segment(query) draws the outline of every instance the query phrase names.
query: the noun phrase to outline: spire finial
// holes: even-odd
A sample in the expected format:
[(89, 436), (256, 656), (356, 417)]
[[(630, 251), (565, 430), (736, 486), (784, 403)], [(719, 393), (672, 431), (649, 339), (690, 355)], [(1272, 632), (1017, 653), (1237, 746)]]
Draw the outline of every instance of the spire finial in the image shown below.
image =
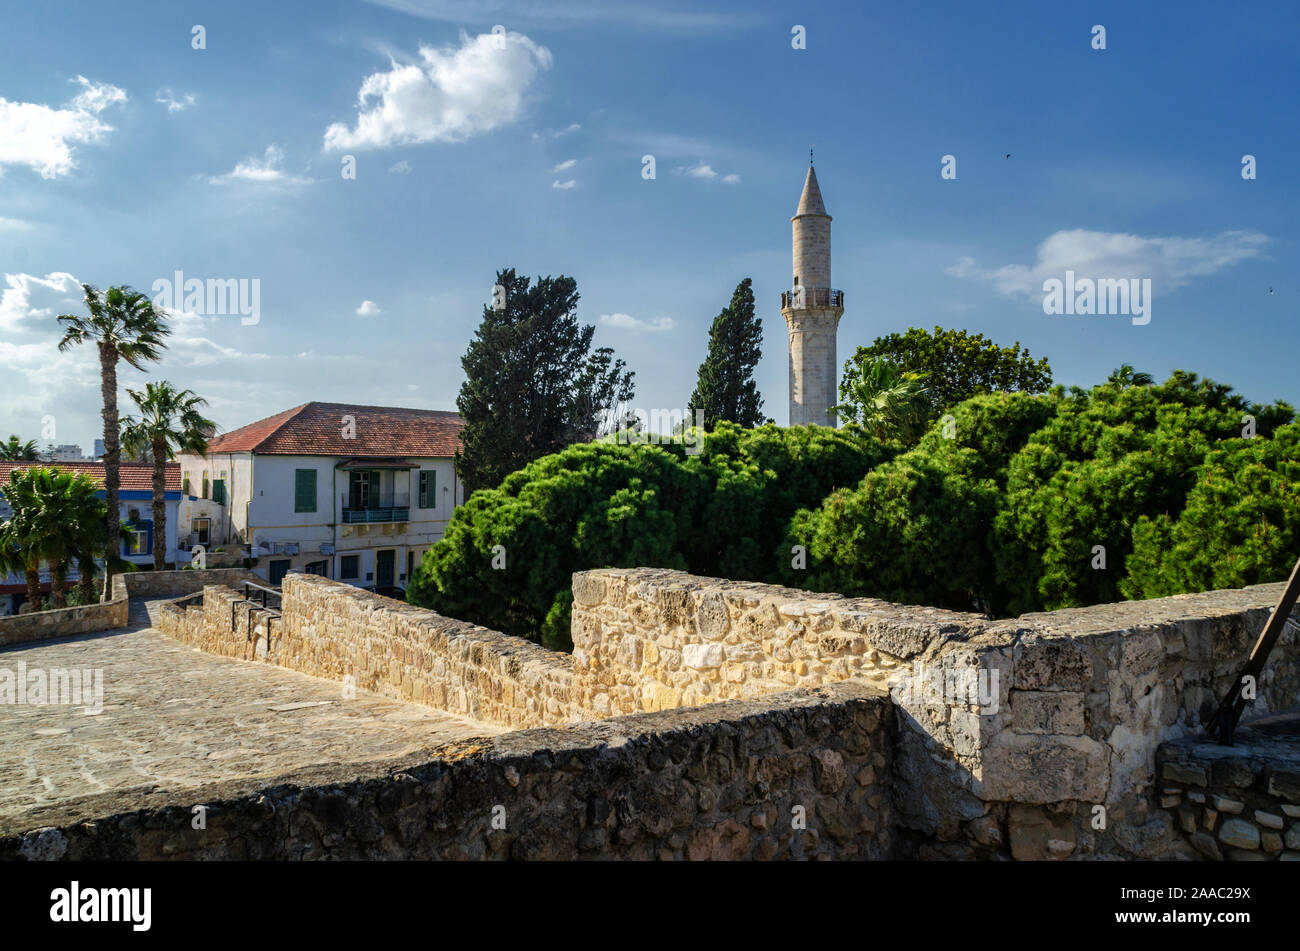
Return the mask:
[(813, 164), (813, 147), (810, 146), (810, 166), (814, 165)]

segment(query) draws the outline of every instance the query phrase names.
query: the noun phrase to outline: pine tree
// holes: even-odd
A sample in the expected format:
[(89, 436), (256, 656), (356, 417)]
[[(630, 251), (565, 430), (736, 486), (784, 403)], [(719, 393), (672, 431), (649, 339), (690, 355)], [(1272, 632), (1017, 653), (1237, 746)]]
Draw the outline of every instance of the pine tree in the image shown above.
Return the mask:
[(747, 427), (759, 426), (767, 421), (762, 413), (763, 402), (752, 376), (761, 355), (762, 321), (756, 317), (751, 278), (745, 278), (736, 288), (730, 303), (714, 320), (710, 329), (708, 352), (705, 360), (699, 367), (697, 385), (688, 403), (689, 421), (693, 423), (697, 409), (702, 411), (705, 429), (711, 432), (719, 421), (728, 420)]
[(485, 306), (479, 327), (461, 362), (467, 377), (456, 402), (465, 423), (457, 468), (468, 492), (497, 485), (506, 476), (541, 456), (556, 452), (577, 441), (591, 440), (599, 431), (599, 421), (615, 405), (633, 398), (633, 376), (608, 348), (590, 350), (595, 327), (580, 324), (576, 316), (578, 296), (575, 279), (566, 276), (538, 278), (535, 283), (507, 268), (498, 272), (493, 303)]

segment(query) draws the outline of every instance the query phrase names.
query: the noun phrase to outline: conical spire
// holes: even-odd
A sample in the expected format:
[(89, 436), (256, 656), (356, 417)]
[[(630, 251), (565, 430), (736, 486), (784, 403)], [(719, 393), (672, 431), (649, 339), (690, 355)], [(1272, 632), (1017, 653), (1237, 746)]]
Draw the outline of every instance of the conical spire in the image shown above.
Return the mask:
[(814, 168), (810, 163), (804, 186), (795, 216), (810, 214), (817, 215), (827, 215)]

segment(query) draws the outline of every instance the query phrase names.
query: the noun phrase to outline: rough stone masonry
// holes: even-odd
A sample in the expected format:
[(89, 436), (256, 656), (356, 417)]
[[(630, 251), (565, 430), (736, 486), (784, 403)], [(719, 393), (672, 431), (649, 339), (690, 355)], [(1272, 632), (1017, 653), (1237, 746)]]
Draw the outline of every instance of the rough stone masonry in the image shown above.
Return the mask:
[[(478, 720), (514, 731), (367, 766), (319, 767), (272, 779), (233, 776), (205, 790), (88, 800), (46, 817), (41, 828), (0, 828), (0, 857), (165, 857), (728, 858), (1217, 858), (1187, 833), (1159, 774), (1161, 744), (1200, 732), (1277, 598), (1278, 584), (992, 620), (966, 614), (648, 569), (605, 569), (575, 574), (572, 656), (315, 576), (294, 574), (284, 580), (281, 616), (233, 605), (239, 595), (221, 584), (162, 608), (158, 625), (169, 636), (202, 650), (344, 682), (360, 690)], [(1283, 636), (1261, 680), (1256, 713), (1283, 711), (1300, 702), (1300, 655), (1294, 631)], [(1299, 790), (1275, 783), (1259, 813), (1287, 817)], [(207, 836), (189, 830), (189, 810), (200, 801), (210, 810)], [(980, 691), (949, 690), (951, 684), (980, 684)]]

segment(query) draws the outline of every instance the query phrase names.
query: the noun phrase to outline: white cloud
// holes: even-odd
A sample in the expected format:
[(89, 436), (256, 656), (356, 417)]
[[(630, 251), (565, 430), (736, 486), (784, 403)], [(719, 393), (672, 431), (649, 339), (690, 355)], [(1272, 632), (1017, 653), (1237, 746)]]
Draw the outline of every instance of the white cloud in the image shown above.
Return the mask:
[(370, 300), (364, 300), (358, 307), (355, 312), (356, 315), (365, 317), (376, 316), (382, 312), (376, 303)]
[(63, 109), (39, 104), (15, 102), (0, 98), (0, 170), (6, 165), (25, 165), (38, 172), (43, 178), (52, 179), (68, 173), (75, 167), (74, 146), (101, 141), (113, 129), (97, 117), (110, 106), (125, 102), (128, 96), (121, 88), (107, 84), (95, 84), (81, 75), (73, 80), (83, 88)]
[[(462, 32), (459, 45), (439, 49), (421, 45), (418, 63), (400, 64), (392, 60), (389, 71), (373, 73), (363, 81), (358, 96), (359, 115), (354, 129), (341, 122), (330, 125), (324, 135), (325, 150), (372, 149), (427, 142), (459, 142), (516, 121), (525, 109), (525, 94), (540, 72), (552, 66), (552, 53), (521, 33), (481, 34), (472, 38)], [(505, 48), (496, 48), (503, 39)]]
[(704, 180), (711, 180), (717, 178), (718, 174), (710, 165), (700, 160), (695, 166), (679, 166), (675, 171), (679, 174), (683, 174), (689, 177)]
[(558, 164), (551, 170), (553, 174), (558, 174), (574, 167), (577, 163), (577, 159), (569, 159)]
[(532, 138), (534, 142), (549, 141), (554, 140), (573, 133), (581, 129), (580, 123), (572, 123), (563, 129), (553, 130), (543, 130), (532, 133)]
[(576, 187), (577, 182), (573, 179), (567, 180), (562, 182), (557, 179), (553, 181), (551, 188), (558, 190), (568, 190)]
[(197, 103), (197, 96), (192, 93), (183, 93), (179, 99), (174, 96), (171, 89), (164, 89), (156, 93), (155, 103), (164, 105), (169, 113), (181, 112)]
[(413, 168), (409, 161), (403, 159), (390, 166), (388, 170), (390, 173), (409, 174)]
[[(53, 320), (56, 304), (70, 308), (83, 294), (80, 284), (73, 275), (63, 272), (53, 272), (43, 277), (22, 273), (4, 275), (5, 287), (0, 294), (0, 327), (10, 333), (23, 328), (32, 329), (45, 320), (49, 320), (49, 328), (54, 331), (58, 326)], [(34, 296), (39, 297), (45, 306), (36, 306), (33, 301)]]
[(32, 226), (29, 222), (19, 219), (4, 217), (0, 217), (0, 231), (24, 231), (31, 230)]
[(1257, 232), (1228, 231), (1209, 238), (1185, 237), (1150, 237), (1076, 229), (1057, 231), (1039, 244), (1034, 265), (1010, 264), (991, 269), (981, 268), (972, 257), (962, 257), (945, 271), (952, 277), (988, 281), (1002, 296), (1041, 296), (1043, 282), (1050, 278), (1063, 279), (1066, 271), (1071, 269), (1079, 280), (1150, 278), (1155, 286), (1168, 291), (1186, 285), (1194, 278), (1206, 276), (1260, 254), (1270, 238)]
[(218, 176), (213, 176), (208, 179), (211, 184), (221, 185), (239, 181), (264, 184), (282, 184), (295, 185), (307, 183), (309, 179), (290, 176), (279, 168), (284, 158), (283, 150), (278, 146), (273, 144), (268, 146), (261, 162), (251, 157), (237, 164), (232, 171)]
[(645, 320), (623, 313), (614, 313), (599, 315), (599, 323), (609, 327), (629, 330), (635, 333), (668, 331), (672, 329), (674, 325), (673, 319), (667, 317), (650, 320)]
[(674, 170), (675, 174), (702, 181), (711, 181), (720, 180), (723, 184), (736, 185), (742, 181), (738, 174), (732, 173), (720, 176), (719, 172), (709, 164), (700, 159), (696, 164), (688, 166), (677, 166)]

